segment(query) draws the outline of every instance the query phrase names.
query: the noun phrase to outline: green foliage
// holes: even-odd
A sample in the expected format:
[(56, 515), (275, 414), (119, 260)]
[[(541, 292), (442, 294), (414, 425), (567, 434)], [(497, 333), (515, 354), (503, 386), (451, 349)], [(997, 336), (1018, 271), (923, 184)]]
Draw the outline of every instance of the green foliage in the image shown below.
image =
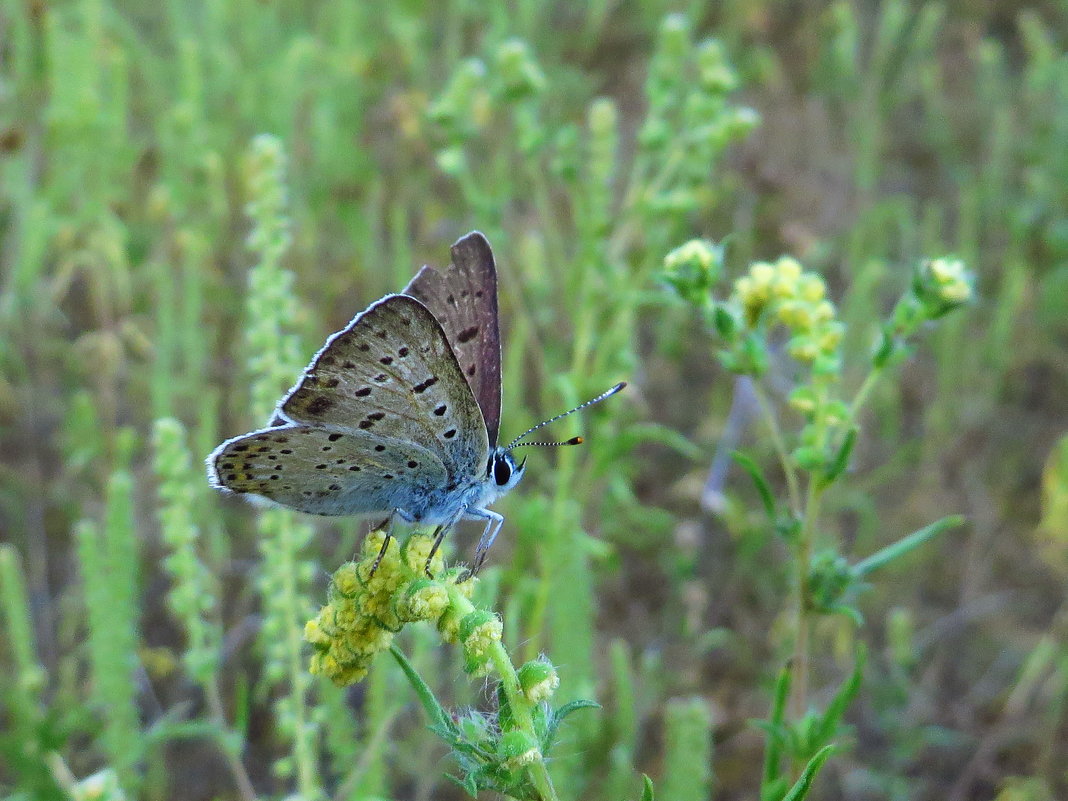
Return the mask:
[[(318, 727), (309, 710), (307, 695), (313, 684), (306, 668), (300, 632), (314, 605), (306, 592), (316, 570), (315, 563), (302, 557), (315, 532), (287, 509), (269, 509), (259, 515), (259, 545), (264, 564), (257, 583), (265, 612), (259, 640), (264, 651), (266, 685), (285, 689), (274, 701), (278, 733), (292, 745), (292, 757), (274, 762), (274, 773), (284, 778), (295, 776), (300, 795), (311, 800), (324, 794), (318, 769)], [(302, 368), (298, 338), (288, 331), (297, 315), (292, 295), (293, 275), (280, 264), (290, 243), (285, 184), (285, 155), (278, 139), (263, 134), (253, 141), (247, 161), (247, 212), (254, 225), (246, 243), (259, 259), (249, 273), (245, 342), (248, 374), (251, 378), (251, 404), (257, 419), (269, 420), (282, 389)]]
[(494, 791), (524, 801), (547, 801), (558, 798), (542, 761), (550, 754), (561, 723), (575, 710), (599, 706), (591, 701), (577, 700), (553, 710), (541, 697), (534, 695), (524, 681), (524, 674), (543, 673), (542, 666), (552, 667), (543, 661), (527, 663), (517, 673), (498, 642), (499, 655), (495, 661), (500, 669), (497, 714), (490, 715), (472, 710), (465, 713), (450, 712), (441, 706), (433, 691), (399, 649), (391, 645), (391, 650), (415, 691), (430, 723), (430, 729), (448, 745), (461, 771), (461, 776), (449, 776), (473, 798), (482, 790)]
[[(262, 425), (324, 337), (474, 227), (486, 231), (501, 263), (506, 435), (627, 379), (619, 402), (558, 423), (555, 439), (583, 433), (586, 447), (533, 453), (524, 486), (499, 504), (508, 522), (482, 576), (476, 605), (500, 615), (516, 662), (552, 658), (560, 677), (559, 704), (597, 697), (604, 709), (569, 717), (546, 764), (560, 798), (653, 798), (650, 770), (666, 798), (705, 776), (671, 767), (716, 741), (716, 787), (725, 795), (774, 798), (827, 796), (886, 798), (987, 792), (1006, 799), (1065, 796), (1068, 625), (1064, 613), (1064, 339), (1068, 332), (1068, 61), (1063, 10), (982, 4), (822, 2), (800, 13), (780, 3), (394, 3), (124, 3), (69, 0), (0, 6), (0, 620), (0, 796), (182, 798), (199, 775), (214, 798), (460, 798), (444, 778), (438, 741), (406, 710), (402, 671), (383, 659), (350, 694), (310, 675), (300, 628), (325, 597), (325, 576), (353, 555), (359, 526), (241, 507), (207, 488), (199, 461), (223, 438)], [(466, 655), (429, 632), (405, 631), (398, 645), (435, 695), (485, 747), (471, 772), (528, 753), (530, 731), (505, 738), (492, 721), (501, 708), (460, 676)], [(758, 298), (762, 269), (736, 305), (711, 292), (738, 264), (776, 265), (786, 251), (822, 280), (834, 317), (817, 300), (773, 322)], [(728, 346), (719, 365), (766, 378), (763, 403), (778, 413), (778, 430), (721, 421), (731, 388), (685, 305)], [(724, 452), (743, 450), (717, 487), (715, 514), (697, 508), (708, 454), (722, 435)], [(748, 737), (735, 735), (754, 703), (767, 705), (764, 771)], [(716, 720), (684, 726), (669, 698), (707, 698)], [(776, 680), (793, 647), (799, 609), (813, 647)], [(445, 543), (450, 561), (470, 555), (463, 530)], [(961, 508), (971, 525), (943, 538), (957, 518), (924, 523)], [(949, 313), (972, 291), (982, 299), (964, 313)], [(806, 367), (784, 388), (791, 357)], [(863, 685), (857, 641), (869, 644)], [(842, 747), (852, 723), (865, 735)]]
[[(138, 644), (138, 555), (133, 503), (133, 478), (127, 466), (119, 466), (110, 477), (102, 522), (85, 519), (77, 525), (75, 533), (88, 617), (92, 704), (100, 720), (101, 743), (115, 772), (120, 787), (127, 793), (133, 792), (140, 782), (136, 766), (145, 755), (138, 710), (139, 671)], [(122, 439), (126, 453), (118, 458), (127, 463), (135, 439), (126, 431)]]
[(3, 625), (2, 635), (11, 650), (12, 669), (5, 672), (0, 682), (6, 723), (4, 732), (0, 737), (0, 751), (12, 775), (9, 779), (16, 790), (29, 798), (53, 799), (61, 797), (44, 759), (45, 750), (57, 739), (50, 729), (54, 724), (48, 720), (42, 692), (46, 685), (47, 678), (44, 668), (37, 660), (28, 598), (17, 554), (9, 544), (0, 545), (0, 621)]
[(708, 799), (712, 798), (713, 756), (712, 731), (713, 721), (706, 701), (699, 698), (673, 699), (665, 706), (665, 765), (658, 795), (662, 801), (678, 801)]

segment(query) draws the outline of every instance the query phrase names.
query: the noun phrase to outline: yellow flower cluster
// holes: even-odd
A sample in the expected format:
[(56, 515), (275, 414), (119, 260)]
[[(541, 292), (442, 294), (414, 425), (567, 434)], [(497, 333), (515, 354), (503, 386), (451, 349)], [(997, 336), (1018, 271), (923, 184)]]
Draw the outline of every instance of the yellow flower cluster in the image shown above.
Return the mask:
[(365, 676), (375, 655), (389, 647), (395, 634), (405, 623), (423, 620), (439, 622), (451, 608), (450, 589), (466, 600), (474, 589), (475, 580), (458, 581), (467, 572), (458, 568), (443, 574), (443, 558), (438, 552), (430, 564), (430, 571), (437, 579), (427, 578), (424, 571), (433, 541), (429, 535), (413, 535), (402, 546), (393, 538), (372, 575), (372, 568), (381, 551), (385, 536), (383, 531), (374, 531), (365, 538), (361, 560), (344, 565), (335, 572), (330, 589), (331, 600), (305, 628), (305, 638), (315, 649), (310, 668), (312, 673), (327, 675), (339, 687), (354, 683)]
[(826, 287), (823, 280), (818, 274), (804, 271), (797, 259), (784, 256), (774, 263), (757, 262), (752, 265), (748, 274), (735, 282), (732, 300), (743, 312), (746, 325), (756, 327), (762, 320), (773, 319), (794, 333), (789, 346), (790, 354), (799, 361), (814, 362), (820, 355), (833, 355), (842, 338), (845, 326), (835, 318), (836, 312), (834, 304), (826, 298)]
[(949, 304), (962, 304), (967, 302), (972, 298), (973, 290), (964, 262), (958, 258), (944, 257), (930, 260), (924, 265), (926, 274), (932, 281), (937, 294), (941, 300)]
[(674, 271), (686, 266), (691, 265), (703, 271), (712, 270), (719, 260), (715, 247), (706, 240), (698, 239), (693, 239), (671, 251), (665, 258), (665, 268), (670, 271)]

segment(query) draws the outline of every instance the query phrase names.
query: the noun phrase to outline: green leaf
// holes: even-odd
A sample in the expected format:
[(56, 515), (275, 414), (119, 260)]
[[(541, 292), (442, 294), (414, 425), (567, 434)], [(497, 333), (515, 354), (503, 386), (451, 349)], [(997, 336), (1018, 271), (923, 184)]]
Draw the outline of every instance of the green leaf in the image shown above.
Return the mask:
[(782, 734), (784, 723), (786, 705), (791, 685), (791, 674), (788, 665), (782, 668), (776, 682), (775, 689), (771, 711), (765, 729), (768, 735), (764, 761), (762, 787), (768, 785), (778, 777), (780, 756), (782, 748), (783, 738)]
[(584, 708), (593, 708), (597, 709), (602, 708), (600, 704), (592, 700), (586, 699), (578, 699), (562, 706), (555, 710), (554, 717), (559, 722), (576, 710)]
[(824, 474), (821, 484), (826, 486), (834, 482), (841, 474), (847, 466), (855, 444), (858, 431), (857, 427), (853, 425), (847, 433), (839, 449), (833, 462)]
[(824, 713), (816, 733), (817, 742), (828, 743), (834, 735), (850, 703), (854, 700), (861, 686), (867, 655), (866, 649), (862, 643), (858, 643), (856, 648), (854, 669), (848, 680), (841, 686)]
[(643, 787), (642, 794), (639, 801), (655, 801), (654, 796), (654, 788), (653, 783), (649, 776), (645, 774), (642, 774), (643, 782)]
[(858, 577), (865, 577), (872, 572), (903, 556), (944, 531), (961, 525), (966, 521), (962, 515), (951, 515), (943, 518), (884, 548), (856, 564), (853, 569), (854, 573)]
[[(832, 604), (826, 611), (827, 615), (841, 615), (847, 618), (858, 628), (862, 627), (864, 622), (863, 615), (855, 607), (848, 604)], [(856, 590), (866, 589), (868, 585), (855, 585)]]
[(765, 510), (770, 520), (774, 522), (776, 518), (776, 505), (771, 489), (760, 468), (752, 458), (737, 450), (731, 452), (731, 456), (751, 477), (761, 498)]
[(545, 741), (542, 750), (544, 756), (548, 756), (549, 750), (555, 739), (556, 733), (561, 722), (569, 715), (576, 710), (586, 708), (600, 708), (601, 705), (594, 701), (587, 699), (578, 699), (562, 706), (555, 710), (550, 717), (545, 735)]
[(396, 645), (391, 645), (390, 650), (393, 656), (397, 660), (416, 693), (426, 713), (431, 720), (433, 724), (448, 730), (452, 730), (451, 721), (447, 713), (437, 700), (429, 686), (424, 682), (415, 669)]
[(762, 785), (760, 791), (760, 797), (761, 801), (781, 801), (786, 790), (787, 782), (785, 777), (779, 777), (773, 781)]
[(880, 369), (886, 366), (894, 352), (895, 340), (890, 323), (884, 326), (879, 343), (873, 355), (872, 364), (875, 369)]
[(806, 797), (818, 772), (826, 760), (837, 748), (833, 745), (827, 745), (815, 754), (806, 766), (801, 776), (782, 799), (782, 801), (800, 801)]

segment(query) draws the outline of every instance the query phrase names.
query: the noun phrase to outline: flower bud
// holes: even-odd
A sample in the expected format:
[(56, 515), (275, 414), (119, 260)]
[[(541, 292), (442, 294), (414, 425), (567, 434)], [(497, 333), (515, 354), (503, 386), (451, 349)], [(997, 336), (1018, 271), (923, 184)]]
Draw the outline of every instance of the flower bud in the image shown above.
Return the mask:
[(523, 692), (532, 703), (538, 703), (548, 699), (559, 685), (559, 677), (554, 666), (545, 659), (538, 659), (526, 662), (518, 671), (519, 682)]
[(669, 252), (664, 261), (664, 278), (682, 298), (696, 305), (702, 305), (707, 301), (713, 285), (718, 279), (722, 266), (722, 249), (708, 240), (693, 239)]
[(542, 758), (539, 745), (531, 735), (521, 730), (513, 730), (503, 734), (498, 742), (498, 753), (504, 760), (505, 766), (513, 770), (534, 763)]

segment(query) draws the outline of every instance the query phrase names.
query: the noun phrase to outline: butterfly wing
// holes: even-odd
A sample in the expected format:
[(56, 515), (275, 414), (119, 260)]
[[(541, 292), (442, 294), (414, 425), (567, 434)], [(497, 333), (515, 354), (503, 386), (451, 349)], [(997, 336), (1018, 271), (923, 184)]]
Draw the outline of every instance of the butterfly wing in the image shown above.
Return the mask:
[(308, 513), (324, 515), (365, 515), (375, 513), (387, 515), (399, 507), (418, 515), (420, 505), (412, 499), (427, 498), (447, 483), (447, 471), (437, 455), (414, 443), (396, 439), (386, 442), (383, 438), (358, 430), (345, 433), (307, 425), (286, 424), (240, 436), (224, 442), (208, 459), (209, 478), (213, 486), (236, 493), (254, 495)]
[(490, 454), (483, 416), (440, 324), (421, 302), (405, 295), (390, 295), (369, 307), (341, 331), (331, 336), (313, 359), (296, 386), (280, 402), (277, 413), (288, 422), (373, 441), (389, 451), (409, 444), (435, 455), (452, 478), (481, 477)]
[(440, 271), (428, 266), (423, 267), (402, 293), (415, 298), (428, 308), (440, 323), (479, 406), (486, 426), (490, 450), (496, 446), (501, 412), (501, 346), (498, 318), (497, 278), (494, 258), (488, 242), (481, 233), (472, 232), (456, 242), (451, 249), (452, 263), (446, 271)]

